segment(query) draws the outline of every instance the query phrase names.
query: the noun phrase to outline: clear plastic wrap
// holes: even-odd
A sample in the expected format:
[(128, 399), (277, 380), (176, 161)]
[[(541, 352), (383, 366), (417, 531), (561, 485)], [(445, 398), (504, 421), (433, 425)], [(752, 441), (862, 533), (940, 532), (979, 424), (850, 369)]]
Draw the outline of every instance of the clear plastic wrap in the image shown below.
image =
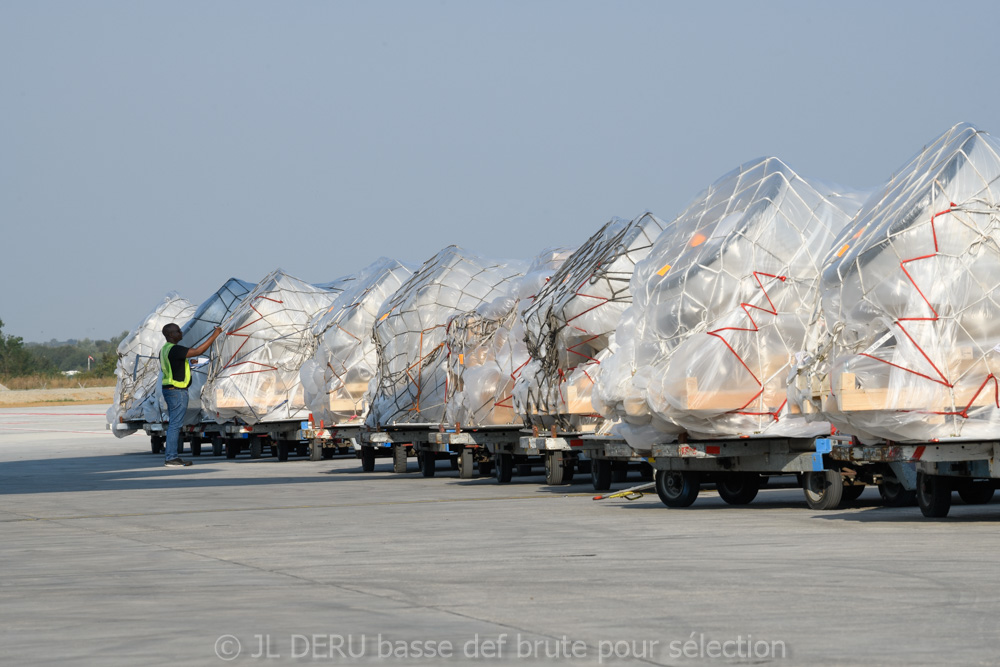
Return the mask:
[[(205, 341), (217, 326), (221, 327), (223, 322), (232, 314), (246, 296), (254, 287), (253, 283), (231, 278), (207, 300), (200, 305), (192, 317), (181, 326), (182, 336), (181, 344), (187, 347), (196, 347)], [(201, 397), (201, 393), (207, 378), (209, 367), (207, 358), (191, 359), (192, 378), (188, 393), (188, 406), (185, 417), (184, 425), (194, 425), (202, 422), (205, 418)], [(163, 418), (167, 419), (167, 408), (159, 381), (156, 387), (157, 397), (162, 409)]]
[(745, 163), (714, 183), (668, 225), (647, 257), (637, 265), (631, 284), (634, 302), (619, 322), (612, 358), (602, 368), (594, 401), (604, 415), (623, 419), (617, 429), (636, 449), (645, 450), (655, 441), (669, 441), (683, 431), (694, 437), (819, 434), (825, 427), (791, 414), (785, 397), (789, 365), (812, 333), (811, 314), (826, 249), (860, 206), (861, 196), (808, 183), (775, 157)]
[(921, 442), (949, 438), (1000, 438), (1000, 406), (996, 375), (1000, 366), (1000, 142), (966, 123), (950, 128), (899, 169), (887, 185), (868, 200), (854, 222), (831, 244), (822, 276), (821, 316), (828, 333), (798, 364), (793, 395), (805, 411), (863, 439)]
[(515, 409), (529, 424), (575, 432), (599, 429), (604, 421), (591, 404), (594, 373), (607, 355), (609, 340), (623, 312), (631, 302), (629, 283), (636, 264), (646, 256), (663, 228), (663, 223), (648, 212), (631, 221), (616, 218), (607, 223), (571, 255), (540, 291), (537, 297), (524, 313), (526, 343), (531, 360), (522, 370), (513, 391)]
[[(162, 333), (162, 326), (172, 322), (186, 322), (196, 311), (194, 304), (171, 291), (117, 347), (118, 359), (115, 373), (117, 379), (113, 402), (106, 414), (107, 422), (114, 425), (124, 422), (159, 423), (166, 421), (167, 412), (160, 388), (161, 376), (159, 353), (166, 341)], [(112, 431), (118, 438), (134, 433), (136, 429), (120, 430), (112, 427)]]
[(223, 325), (223, 333), (211, 346), (208, 376), (202, 391), (202, 400), (205, 412), (220, 423), (236, 418), (248, 424), (305, 419), (309, 412), (305, 404), (299, 373), (301, 366), (314, 352), (315, 339), (308, 325), (315, 315), (329, 308), (340, 292), (341, 281), (331, 282), (337, 289), (328, 289), (310, 284), (288, 275), (279, 269), (266, 276), (246, 297)]
[(448, 378), (445, 417), (447, 423), (470, 427), (524, 424), (514, 408), (512, 391), (522, 369), (530, 359), (524, 339), (523, 313), (553, 274), (572, 253), (567, 249), (548, 249), (536, 257), (526, 274), (507, 283), (507, 293), (471, 311), (457, 315), (448, 323), (446, 340)]
[(393, 259), (381, 258), (357, 274), (352, 281), (344, 283), (347, 287), (330, 308), (314, 317), (309, 327), (316, 339), (314, 356), (305, 362), (300, 371), (306, 405), (313, 415), (315, 422), (327, 425), (361, 423), (367, 414), (366, 392), (377, 368), (377, 355), (373, 333), (373, 328), (380, 306), (413, 274), (413, 269)]
[(422, 265), (381, 307), (373, 329), (378, 353), (378, 372), (371, 384), (370, 408), (366, 423), (373, 427), (408, 424), (441, 424), (444, 420), (447, 378), (445, 338), (449, 320), (456, 315), (470, 311), (507, 293), (508, 283), (523, 273), (524, 268), (518, 263), (500, 263), (481, 259), (454, 246), (448, 246)]

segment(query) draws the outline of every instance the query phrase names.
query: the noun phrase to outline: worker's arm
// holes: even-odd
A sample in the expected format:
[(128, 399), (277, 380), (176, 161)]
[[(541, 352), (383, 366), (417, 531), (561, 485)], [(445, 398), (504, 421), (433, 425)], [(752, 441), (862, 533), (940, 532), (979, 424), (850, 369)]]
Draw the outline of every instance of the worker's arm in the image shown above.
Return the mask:
[(197, 347), (188, 349), (186, 356), (188, 358), (196, 357), (205, 353), (217, 337), (222, 333), (222, 329), (220, 327), (216, 327), (214, 331), (206, 341)]

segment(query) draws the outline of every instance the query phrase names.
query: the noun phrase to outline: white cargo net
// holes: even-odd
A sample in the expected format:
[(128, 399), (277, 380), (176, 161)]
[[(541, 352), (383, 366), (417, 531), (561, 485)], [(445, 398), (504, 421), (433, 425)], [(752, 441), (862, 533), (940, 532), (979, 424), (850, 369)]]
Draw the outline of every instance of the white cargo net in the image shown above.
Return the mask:
[(347, 289), (340, 294), (330, 308), (314, 317), (310, 325), (316, 350), (312, 358), (304, 363), (300, 372), (306, 404), (317, 425), (328, 426), (362, 423), (367, 413), (366, 393), (377, 368), (377, 355), (373, 334), (373, 328), (379, 308), (413, 273), (412, 269), (392, 259), (381, 258), (357, 274)]
[(683, 431), (695, 437), (820, 434), (827, 427), (790, 416), (786, 399), (787, 369), (810, 333), (811, 306), (817, 292), (822, 259), (831, 242), (861, 204), (859, 198), (819, 191), (774, 157), (748, 162), (719, 179), (668, 225), (645, 260), (639, 263), (632, 279), (633, 304), (618, 325), (614, 355), (603, 368), (594, 400), (604, 414), (624, 420), (617, 429), (636, 449), (645, 450), (656, 441), (667, 442)]
[(162, 327), (167, 324), (187, 321), (196, 311), (194, 304), (171, 291), (161, 301), (119, 345), (117, 349), (118, 358), (115, 373), (117, 379), (113, 402), (105, 416), (116, 437), (123, 437), (135, 432), (138, 428), (120, 429), (116, 426), (125, 423), (158, 423), (166, 420), (166, 404), (162, 403), (161, 376), (159, 353), (166, 341), (162, 333)]
[(310, 321), (317, 313), (329, 308), (340, 291), (343, 281), (335, 281), (324, 286), (316, 286), (287, 275), (279, 269), (264, 277), (223, 324), (223, 333), (211, 346), (208, 377), (202, 391), (203, 408), (219, 423), (236, 418), (248, 424), (304, 419), (308, 416), (299, 375), (300, 366), (313, 354), (314, 339), (309, 328)]
[(378, 351), (378, 372), (371, 384), (370, 408), (366, 423), (373, 427), (410, 424), (442, 424), (444, 419), (447, 379), (445, 338), (448, 322), (453, 316), (472, 310), (507, 293), (507, 283), (522, 274), (524, 268), (517, 263), (499, 263), (482, 259), (449, 245), (422, 265), (381, 307), (374, 328), (375, 340)]
[(795, 389), (802, 406), (841, 429), (867, 440), (924, 441), (952, 438), (1000, 438), (1000, 403), (996, 378), (1000, 362), (1000, 141), (963, 123), (945, 132), (900, 169), (885, 188), (869, 199), (852, 225), (832, 244), (822, 276), (822, 315), (831, 334), (800, 367)]
[(631, 302), (629, 283), (636, 263), (645, 257), (662, 230), (664, 224), (652, 214), (646, 213), (631, 221), (614, 218), (572, 254), (542, 289), (524, 314), (527, 349), (532, 359), (521, 371), (513, 392), (515, 409), (528, 424), (572, 432), (600, 430), (605, 424), (590, 402), (594, 374), (606, 356), (609, 340), (623, 312)]
[(503, 425), (523, 426), (523, 421), (515, 410), (512, 393), (515, 382), (530, 359), (524, 339), (523, 313), (552, 275), (572, 253), (566, 249), (545, 250), (535, 259), (525, 275), (507, 283), (508, 293), (484, 304), (475, 310), (457, 315), (448, 323), (446, 342), (447, 352), (448, 391), (445, 419), (448, 423), (462, 427), (498, 426)]

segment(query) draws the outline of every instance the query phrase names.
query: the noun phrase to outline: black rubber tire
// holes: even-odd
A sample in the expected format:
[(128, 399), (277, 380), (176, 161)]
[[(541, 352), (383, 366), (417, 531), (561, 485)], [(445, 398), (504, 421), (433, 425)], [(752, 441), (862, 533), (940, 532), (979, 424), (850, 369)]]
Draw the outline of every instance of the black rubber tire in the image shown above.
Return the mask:
[(225, 455), (227, 459), (235, 459), (237, 455), (241, 450), (241, 446), (239, 442), (235, 440), (229, 440), (225, 442)]
[(202, 453), (202, 440), (199, 438), (192, 438), (190, 445), (191, 451), (191, 455), (194, 457), (200, 457)]
[(857, 500), (863, 493), (866, 487), (864, 484), (857, 483), (850, 485), (845, 485), (842, 494), (842, 503), (851, 503)]
[(217, 436), (212, 438), (212, 455), (216, 457), (223, 456), (225, 452), (225, 445), (224, 440), (220, 437)]
[(263, 444), (260, 438), (252, 438), (249, 445), (250, 459), (258, 459), (262, 458), (263, 452)]
[(511, 455), (507, 454), (497, 454), (494, 458), (495, 472), (495, 476), (498, 483), (505, 484), (511, 481), (513, 474), (513, 460)]
[(418, 460), (420, 463), (420, 469), (423, 477), (434, 477), (436, 470), (436, 455), (434, 452), (422, 451), (418, 453)]
[(805, 499), (810, 509), (817, 510), (832, 510), (838, 508), (842, 502), (844, 486), (842, 477), (839, 471), (831, 470), (824, 470), (820, 471), (812, 471), (804, 473), (802, 482)]
[(459, 462), (457, 456), (449, 456), (449, 464), (451, 469), (455, 471), (459, 471)]
[(660, 499), (667, 507), (676, 508), (688, 507), (694, 503), (700, 490), (700, 475), (695, 472), (673, 471), (661, 471), (655, 473), (655, 488)]
[(471, 479), (474, 475), (474, 468), (473, 451), (464, 448), (455, 459), (458, 463), (459, 479)]
[(716, 488), (720, 497), (729, 505), (746, 505), (752, 502), (757, 495), (760, 487), (760, 475), (756, 473), (736, 472), (720, 476), (716, 481)]
[(162, 454), (165, 444), (165, 437), (161, 436), (157, 436), (153, 435), (155, 436), (150, 436), (150, 442), (151, 450), (152, 454)]
[(545, 456), (545, 462), (546, 484), (555, 486), (564, 484), (566, 467), (566, 462), (563, 451), (555, 450)]
[(917, 503), (916, 494), (916, 490), (906, 490), (900, 482), (893, 480), (883, 478), (883, 482), (878, 487), (879, 493), (885, 507), (897, 507), (912, 506)]
[(391, 448), (393, 461), (393, 473), (407, 473), (407, 452), (405, 447), (401, 444), (393, 444)]
[(492, 476), (494, 469), (494, 465), (493, 461), (479, 461), (477, 465), (479, 475), (484, 476)]
[(375, 468), (375, 450), (371, 447), (361, 447), (360, 454), (362, 469), (363, 472), (373, 472)]
[(628, 474), (628, 464), (625, 462), (613, 462), (611, 469), (611, 483), (623, 483), (627, 482)]
[(995, 492), (995, 487), (991, 481), (979, 481), (967, 480), (957, 485), (957, 490), (960, 497), (966, 504), (973, 505), (988, 504), (992, 499)]
[(952, 500), (952, 487), (951, 480), (945, 477), (917, 472), (917, 498), (922, 514), (929, 518), (942, 518), (948, 515)]
[(591, 480), (595, 491), (604, 491), (609, 489), (611, 485), (611, 460), (594, 459), (591, 463)]
[(289, 447), (287, 443), (282, 443), (277, 443), (278, 451), (277, 459), (282, 462), (287, 461), (289, 454)]

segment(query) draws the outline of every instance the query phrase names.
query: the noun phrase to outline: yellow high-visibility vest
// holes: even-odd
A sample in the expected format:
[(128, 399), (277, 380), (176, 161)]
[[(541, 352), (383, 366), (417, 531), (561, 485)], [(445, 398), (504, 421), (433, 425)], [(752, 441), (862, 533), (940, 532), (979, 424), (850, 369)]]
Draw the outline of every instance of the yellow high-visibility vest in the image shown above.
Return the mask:
[(161, 348), (160, 355), (160, 364), (163, 375), (162, 386), (170, 386), (178, 388), (186, 388), (190, 385), (191, 379), (191, 371), (189, 359), (184, 358), (184, 377), (182, 382), (173, 378), (172, 370), (172, 366), (169, 361), (169, 353), (175, 344), (171, 343), (167, 343)]

